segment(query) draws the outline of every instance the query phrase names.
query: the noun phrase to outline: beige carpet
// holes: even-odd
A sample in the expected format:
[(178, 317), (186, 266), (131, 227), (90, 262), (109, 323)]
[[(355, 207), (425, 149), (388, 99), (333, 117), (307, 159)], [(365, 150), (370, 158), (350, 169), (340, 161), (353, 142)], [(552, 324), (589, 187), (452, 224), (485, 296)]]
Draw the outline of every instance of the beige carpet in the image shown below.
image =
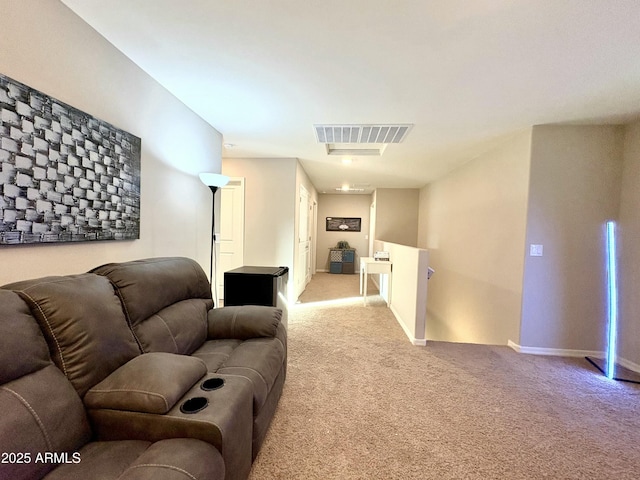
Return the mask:
[(298, 304), (289, 314), (289, 354), (288, 375), (281, 401), (260, 453), (253, 466), (250, 479), (635, 479), (640, 478), (640, 385), (605, 380), (586, 360), (518, 354), (507, 347), (429, 342), (426, 347), (413, 347), (379, 296), (372, 296), (366, 308), (358, 296), (358, 275), (316, 274)]

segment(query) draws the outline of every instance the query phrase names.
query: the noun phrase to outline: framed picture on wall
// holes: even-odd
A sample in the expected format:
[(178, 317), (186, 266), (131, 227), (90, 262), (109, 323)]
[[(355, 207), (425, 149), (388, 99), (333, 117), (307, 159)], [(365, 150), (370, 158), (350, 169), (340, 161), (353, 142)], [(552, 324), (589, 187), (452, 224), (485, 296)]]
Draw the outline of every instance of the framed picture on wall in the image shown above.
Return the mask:
[(347, 217), (326, 217), (326, 231), (351, 232), (361, 232), (361, 218)]
[(140, 237), (140, 195), (141, 139), (106, 122), (6, 76), (0, 74), (0, 245), (72, 242), (99, 240), (132, 240)]

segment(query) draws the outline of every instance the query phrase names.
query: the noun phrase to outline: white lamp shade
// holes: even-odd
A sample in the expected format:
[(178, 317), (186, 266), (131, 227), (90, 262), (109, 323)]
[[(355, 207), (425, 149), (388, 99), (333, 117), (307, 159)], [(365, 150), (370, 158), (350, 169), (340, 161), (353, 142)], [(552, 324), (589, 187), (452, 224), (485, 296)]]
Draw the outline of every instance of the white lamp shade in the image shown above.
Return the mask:
[(226, 185), (229, 181), (229, 177), (221, 174), (215, 173), (200, 173), (199, 176), (200, 180), (206, 185), (210, 187), (221, 187)]

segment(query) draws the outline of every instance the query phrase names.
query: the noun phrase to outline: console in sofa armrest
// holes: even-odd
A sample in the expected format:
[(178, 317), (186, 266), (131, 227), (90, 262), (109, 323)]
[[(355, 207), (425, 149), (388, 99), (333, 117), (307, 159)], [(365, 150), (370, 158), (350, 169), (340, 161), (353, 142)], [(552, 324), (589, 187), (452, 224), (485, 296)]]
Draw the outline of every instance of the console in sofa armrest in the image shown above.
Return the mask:
[(84, 397), (84, 403), (88, 408), (97, 409), (109, 409), (162, 414), (166, 414), (190, 388), (207, 373), (207, 368), (203, 361), (194, 357), (157, 352), (140, 355), (126, 363), (98, 384), (91, 388)]
[(278, 326), (281, 322), (282, 318), (282, 310), (274, 307), (246, 305), (248, 306), (231, 306), (220, 308), (216, 308), (209, 311), (208, 316), (208, 336), (212, 339), (223, 339), (228, 338), (245, 340), (246, 339), (261, 337), (275, 337)]
[[(229, 375), (207, 374), (183, 395), (166, 414), (159, 414), (91, 407), (88, 411), (91, 422), (98, 439), (106, 440), (138, 439), (152, 442), (170, 438), (193, 438), (208, 442), (221, 452), (225, 464), (227, 480), (246, 479), (251, 468), (253, 423), (252, 408), (252, 386), (248, 379), (239, 376)], [(207, 382), (216, 383), (210, 388)]]

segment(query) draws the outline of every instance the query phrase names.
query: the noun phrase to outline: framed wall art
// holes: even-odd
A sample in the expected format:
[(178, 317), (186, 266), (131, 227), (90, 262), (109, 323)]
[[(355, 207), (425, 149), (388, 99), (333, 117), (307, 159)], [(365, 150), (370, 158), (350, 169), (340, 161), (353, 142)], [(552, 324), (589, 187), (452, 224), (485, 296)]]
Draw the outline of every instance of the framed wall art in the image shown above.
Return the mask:
[(138, 239), (140, 230), (140, 195), (141, 139), (30, 87), (0, 74), (0, 245), (50, 243), (105, 240), (125, 240)]
[(361, 232), (361, 218), (337, 217), (326, 217), (326, 231), (354, 232)]

